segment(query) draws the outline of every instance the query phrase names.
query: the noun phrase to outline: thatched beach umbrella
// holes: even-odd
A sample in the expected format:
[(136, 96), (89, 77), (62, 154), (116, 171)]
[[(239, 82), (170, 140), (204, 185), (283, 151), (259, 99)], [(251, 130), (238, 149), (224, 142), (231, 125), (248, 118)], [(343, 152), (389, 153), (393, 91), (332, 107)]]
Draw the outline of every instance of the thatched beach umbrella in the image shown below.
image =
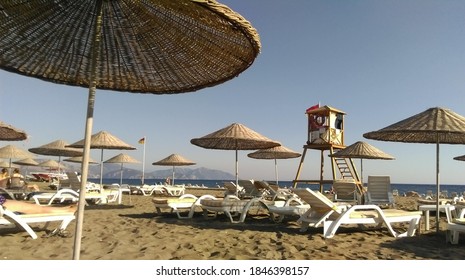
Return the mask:
[(139, 163), (141, 162), (137, 160), (128, 155), (122, 153), (105, 161), (105, 163), (119, 163), (121, 164), (120, 175), (120, 185), (118, 199), (118, 204), (121, 204), (122, 202), (122, 192), (121, 188), (123, 176), (123, 164), (126, 163)]
[(152, 165), (168, 166), (172, 166), (172, 184), (174, 187), (175, 175), (175, 166), (182, 166), (195, 165), (196, 163), (189, 160), (177, 154), (171, 154), (171, 155), (163, 159), (156, 162), (153, 162)]
[(266, 149), (262, 149), (248, 154), (248, 157), (258, 159), (273, 159), (275, 163), (275, 168), (276, 184), (279, 185), (278, 170), (277, 163), (277, 159), (286, 159), (297, 158), (301, 156), (301, 154), (283, 146), (278, 146), (272, 148)]
[(363, 186), (363, 159), (372, 159), (391, 160), (395, 159), (394, 157), (367, 143), (362, 141), (359, 141), (342, 149), (328, 156), (338, 158), (356, 158), (360, 159), (361, 178), (361, 182)]
[(253, 150), (270, 148), (282, 145), (278, 142), (270, 139), (239, 123), (233, 123), (231, 125), (199, 138), (195, 138), (190, 141), (194, 145), (208, 149), (231, 150), (235, 150), (236, 159), (235, 164), (236, 185), (238, 185), (239, 178), (238, 173), (238, 150)]
[[(155, 0), (141, 1), (119, 0), (110, 1), (92, 0), (72, 1), (68, 0), (40, 1), (0, 0), (0, 68), (9, 71), (57, 83), (89, 88), (84, 142), (84, 156), (82, 171), (81, 192), (85, 191), (87, 177), (96, 89), (158, 94), (168, 94), (189, 92), (216, 85), (234, 78), (252, 64), (261, 49), (258, 34), (248, 21), (227, 7), (212, 0)], [(73, 258), (79, 260), (85, 198), (80, 195)]]
[(465, 155), (461, 155), (463, 156), (458, 156), (453, 158), (454, 160), (465, 161)]
[(122, 184), (123, 172), (123, 167), (124, 163), (139, 163), (141, 162), (132, 157), (126, 154), (121, 153), (103, 162), (108, 163), (119, 163), (121, 164), (120, 175), (120, 185)]
[[(126, 143), (117, 137), (113, 135), (106, 131), (101, 131), (91, 136), (90, 141), (90, 149), (101, 149), (100, 170), (100, 185), (103, 186), (103, 149), (122, 150), (135, 150), (136, 148)], [(77, 148), (80, 147), (84, 147), (85, 139), (83, 139), (72, 144), (68, 146)]]
[(426, 110), (413, 116), (376, 131), (370, 132), (363, 134), (365, 138), (370, 139), (386, 141), (410, 143), (419, 143), (436, 144), (436, 185), (437, 189), (436, 202), (436, 228), (439, 232), (439, 196), (440, 192), (439, 167), (439, 144), (465, 144), (465, 118), (449, 109), (436, 107)]
[(64, 166), (58, 162), (54, 160), (47, 160), (42, 162), (37, 166), (49, 168), (50, 170), (55, 169), (57, 170), (65, 168), (64, 167)]
[[(82, 149), (68, 147), (69, 143), (65, 141), (60, 139), (38, 147), (29, 149), (30, 152), (41, 155), (56, 156), (58, 157), (58, 173), (60, 173), (61, 165), (61, 156), (67, 157), (80, 156), (84, 155)], [(58, 185), (59, 183), (60, 177), (58, 177)]]
[(19, 141), (27, 139), (27, 135), (25, 132), (5, 123), (0, 121), (0, 140), (5, 141)]
[(9, 163), (10, 169), (12, 164), (12, 159), (21, 159), (25, 158), (34, 157), (34, 155), (28, 151), (24, 150), (12, 145), (8, 145), (1, 148), (0, 149), (0, 158), (9, 159)]
[(58, 156), (60, 162), (62, 156), (67, 157), (82, 156), (83, 154), (83, 150), (81, 149), (73, 148), (69, 147), (69, 143), (63, 140), (57, 140), (35, 148), (32, 148), (28, 149), (30, 152), (41, 155)]
[(29, 175), (28, 174), (27, 166), (37, 166), (39, 163), (33, 159), (31, 158), (26, 158), (21, 160), (15, 161), (12, 163), (19, 165), (26, 166), (25, 176)]
[(27, 158), (20, 160), (12, 162), (15, 164), (27, 166), (37, 166), (39, 163), (33, 159), (31, 158)]

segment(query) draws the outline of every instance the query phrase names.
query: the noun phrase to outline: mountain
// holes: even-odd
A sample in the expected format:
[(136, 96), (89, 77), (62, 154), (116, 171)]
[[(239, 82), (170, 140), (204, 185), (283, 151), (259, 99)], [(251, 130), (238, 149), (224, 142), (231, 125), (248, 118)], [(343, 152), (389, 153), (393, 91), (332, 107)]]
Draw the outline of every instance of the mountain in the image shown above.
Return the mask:
[[(234, 175), (223, 171), (210, 169), (202, 167), (193, 169), (189, 168), (185, 168), (175, 167), (175, 179), (189, 179), (212, 180), (232, 180), (236, 177)], [(159, 179), (163, 178), (172, 177), (173, 168), (163, 170), (159, 170), (145, 173), (145, 179)], [(123, 178), (128, 179), (140, 179), (143, 173), (139, 170), (136, 170), (129, 168), (123, 168)], [(120, 166), (117, 164), (118, 168), (111, 168), (110, 164), (106, 164), (107, 166), (107, 170), (111, 169), (111, 171), (104, 172), (103, 178), (114, 179), (120, 178)], [(99, 174), (99, 170), (97, 174)]]
[[(233, 180), (236, 178), (233, 174), (221, 171), (202, 167), (196, 168), (191, 168), (175, 167), (175, 179), (210, 180)], [(103, 178), (112, 179), (119, 179), (121, 175), (121, 164), (115, 164), (105, 163), (103, 166)], [(146, 179), (163, 179), (172, 176), (173, 169), (170, 167), (164, 170), (160, 170), (149, 172), (146, 171), (145, 176)], [(123, 165), (123, 179), (140, 179), (143, 171), (124, 167)], [(100, 164), (91, 164), (89, 168), (88, 178), (100, 178)], [(66, 171), (73, 171), (80, 172), (80, 166), (76, 164), (70, 164), (62, 162)], [(44, 168), (31, 167), (29, 171), (40, 171)]]

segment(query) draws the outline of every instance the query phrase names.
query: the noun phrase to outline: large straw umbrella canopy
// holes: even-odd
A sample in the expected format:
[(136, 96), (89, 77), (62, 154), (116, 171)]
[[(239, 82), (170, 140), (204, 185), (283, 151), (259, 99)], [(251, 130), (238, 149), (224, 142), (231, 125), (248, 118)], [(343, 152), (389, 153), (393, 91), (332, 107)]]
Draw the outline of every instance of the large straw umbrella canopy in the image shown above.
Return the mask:
[(19, 141), (27, 139), (27, 134), (23, 131), (5, 123), (0, 121), (0, 140), (5, 141)]
[(0, 149), (0, 158), (8, 159), (9, 161), (9, 165), (11, 168), (12, 160), (13, 159), (21, 159), (25, 158), (34, 157), (35, 156), (31, 153), (27, 151), (12, 145), (8, 145), (1, 148)]
[(276, 147), (265, 149), (261, 149), (254, 152), (248, 154), (248, 157), (258, 159), (273, 159), (275, 164), (275, 168), (276, 184), (279, 185), (278, 168), (277, 163), (277, 159), (286, 159), (297, 158), (301, 156), (301, 154), (283, 146), (276, 146)]
[(168, 166), (172, 166), (172, 184), (174, 187), (175, 175), (175, 166), (184, 166), (195, 165), (196, 163), (192, 161), (185, 158), (178, 154), (171, 154), (171, 155), (163, 159), (156, 162), (153, 162), (152, 165)]
[[(101, 131), (91, 136), (90, 141), (90, 149), (101, 149), (100, 170), (100, 185), (103, 186), (103, 150), (107, 149), (116, 150), (135, 150), (136, 148), (128, 144), (122, 140), (117, 137), (106, 131)], [(86, 138), (69, 145), (69, 147), (76, 147), (74, 148), (84, 147)]]
[(439, 195), (440, 191), (439, 154), (439, 144), (465, 144), (465, 118), (449, 109), (437, 107), (434, 107), (381, 129), (363, 134), (365, 138), (370, 139), (386, 141), (410, 143), (417, 143), (436, 144), (436, 185), (437, 189), (436, 202), (436, 228), (439, 232)]
[(235, 164), (235, 169), (236, 185), (238, 185), (239, 176), (238, 173), (238, 150), (253, 150), (270, 148), (282, 145), (278, 142), (270, 139), (239, 123), (233, 123), (233, 124), (204, 136), (203, 137), (191, 139), (191, 144), (208, 149), (231, 150), (235, 150), (236, 159)]
[(47, 160), (42, 162), (37, 166), (44, 167), (51, 169), (60, 169), (64, 168), (64, 166), (58, 162), (54, 160)]
[(331, 157), (342, 158), (356, 158), (360, 159), (361, 178), (361, 182), (363, 185), (363, 159), (374, 159), (387, 160), (391, 160), (395, 159), (394, 157), (367, 143), (362, 141), (357, 141), (357, 142), (342, 149), (329, 156)]
[[(227, 7), (212, 0), (157, 0), (141, 1), (119, 0), (112, 1), (94, 0), (75, 1), (61, 0), (47, 2), (35, 0), (25, 2), (17, 0), (0, 0), (0, 68), (9, 71), (53, 82), (89, 88), (85, 132), (84, 159), (82, 167), (81, 191), (85, 191), (87, 175), (96, 88), (120, 91), (159, 94), (165, 94), (189, 92), (216, 85), (232, 79), (251, 66), (261, 48), (258, 34), (248, 21)], [(79, 260), (85, 199), (80, 195), (73, 258)]]

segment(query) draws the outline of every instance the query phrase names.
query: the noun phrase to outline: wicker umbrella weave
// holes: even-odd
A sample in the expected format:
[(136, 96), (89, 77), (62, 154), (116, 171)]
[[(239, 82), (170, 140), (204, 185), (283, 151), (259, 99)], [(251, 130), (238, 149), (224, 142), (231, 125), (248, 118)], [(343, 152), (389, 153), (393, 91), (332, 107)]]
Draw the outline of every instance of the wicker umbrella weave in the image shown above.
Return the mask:
[[(226, 6), (211, 0), (169, 0), (135, 1), (130, 0), (108, 1), (85, 0), (79, 1), (64, 0), (50, 1), (2, 1), (0, 17), (0, 68), (10, 71), (58, 83), (87, 87), (92, 84), (91, 69), (95, 31), (101, 28), (100, 45), (96, 51), (99, 59), (97, 65), (96, 88), (145, 93), (178, 93), (196, 90), (224, 82), (235, 77), (250, 66), (260, 51), (259, 35), (249, 22)], [(101, 13), (101, 21), (96, 17)], [(224, 55), (225, 49), (229, 55)]]
[(26, 133), (10, 125), (4, 123), (0, 121), (0, 140), (5, 141), (18, 141), (27, 139), (27, 137)]

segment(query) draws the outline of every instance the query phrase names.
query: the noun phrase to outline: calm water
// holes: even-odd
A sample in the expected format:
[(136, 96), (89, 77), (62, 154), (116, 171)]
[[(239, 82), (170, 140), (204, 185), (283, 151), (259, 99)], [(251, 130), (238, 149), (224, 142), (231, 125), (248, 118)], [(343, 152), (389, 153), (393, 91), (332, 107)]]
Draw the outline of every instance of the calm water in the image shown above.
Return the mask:
[[(400, 195), (409, 191), (413, 191), (417, 192), (421, 194), (426, 194), (428, 190), (436, 193), (436, 184), (398, 184), (392, 183), (392, 189), (397, 189)], [(213, 188), (217, 187), (222, 186), (224, 182), (229, 181), (235, 181), (233, 180), (188, 180), (176, 179), (175, 184), (188, 184), (208, 187)], [(440, 186), (442, 191), (454, 192), (461, 193), (465, 192), (465, 185), (447, 185), (445, 184)], [(141, 181), (138, 179), (123, 179), (123, 184), (136, 185), (140, 185)], [(164, 182), (164, 179), (146, 179), (144, 184), (153, 184), (160, 183)], [(118, 179), (104, 179), (102, 183), (107, 184), (118, 183), (121, 181)], [(281, 181), (279, 186), (286, 187), (292, 187), (292, 181)], [(308, 187), (315, 190), (319, 189), (319, 185), (299, 185), (299, 187)], [(90, 179), (88, 180), (95, 183), (99, 183), (99, 179)], [(329, 190), (331, 185), (325, 185), (324, 189)]]

